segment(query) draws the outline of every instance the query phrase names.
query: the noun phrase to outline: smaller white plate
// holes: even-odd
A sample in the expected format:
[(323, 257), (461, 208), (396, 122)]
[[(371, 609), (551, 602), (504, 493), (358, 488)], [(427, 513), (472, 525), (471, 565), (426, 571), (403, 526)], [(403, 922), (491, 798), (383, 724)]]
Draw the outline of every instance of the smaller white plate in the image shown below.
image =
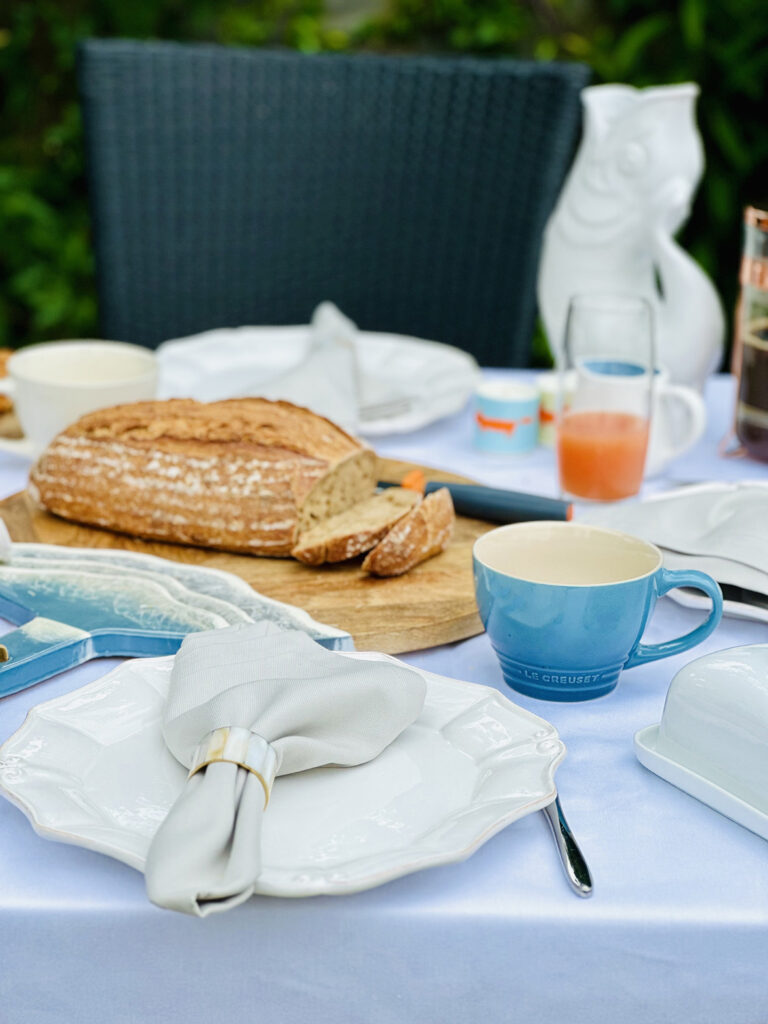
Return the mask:
[(640, 763), (659, 776), (713, 809), (765, 839), (768, 839), (768, 816), (757, 808), (703, 776), (674, 760), (658, 752), (656, 746), (659, 730), (659, 725), (652, 725), (636, 733), (634, 739), (635, 752)]
[[(554, 773), (566, 750), (552, 725), (514, 704), (493, 688), (453, 680), (416, 669), (427, 681), (427, 697), (421, 716), (372, 762), (352, 768), (324, 768), (277, 778), (263, 828), (263, 870), (256, 890), (269, 895), (293, 897), (357, 892), (429, 866), (463, 860), (504, 826), (554, 801), (556, 794)], [(21, 728), (0, 747), (0, 792), (22, 809), (40, 835), (105, 853), (141, 871), (153, 835), (183, 787), (187, 772), (169, 753), (160, 731), (173, 657), (127, 661), (105, 677), (74, 692), (33, 708)], [(342, 657), (392, 661), (387, 655), (346, 652)]]

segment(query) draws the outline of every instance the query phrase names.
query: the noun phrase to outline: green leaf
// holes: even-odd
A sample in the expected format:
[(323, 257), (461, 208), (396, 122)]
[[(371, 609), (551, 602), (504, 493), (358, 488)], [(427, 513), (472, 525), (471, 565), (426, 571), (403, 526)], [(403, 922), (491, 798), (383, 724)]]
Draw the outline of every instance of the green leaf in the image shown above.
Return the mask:
[(692, 50), (700, 50), (704, 42), (706, 7), (704, 0), (683, 0), (680, 10), (680, 21), (684, 43)]
[(704, 180), (705, 193), (709, 215), (715, 222), (724, 225), (731, 225), (740, 217), (741, 209), (737, 201), (734, 187), (728, 177), (710, 172)]
[(545, 60), (551, 60), (556, 57), (558, 48), (555, 40), (551, 38), (542, 38), (535, 44), (534, 55), (536, 59)]
[(716, 107), (709, 112), (709, 123), (713, 136), (727, 160), (732, 166), (740, 170), (746, 170), (751, 164), (751, 158), (749, 147), (745, 145), (741, 137), (739, 124), (734, 115), (720, 107)]
[(633, 74), (644, 52), (651, 44), (669, 32), (672, 23), (669, 14), (657, 14), (646, 18), (636, 23), (626, 31), (613, 51), (613, 63), (618, 77), (628, 77)]
[(576, 57), (583, 59), (588, 56), (591, 50), (591, 46), (590, 41), (583, 36), (573, 32), (565, 34), (562, 38), (562, 44), (564, 49), (569, 53)]
[(531, 351), (531, 364), (536, 367), (544, 367), (548, 368), (553, 366), (553, 362), (552, 351), (549, 345), (542, 321), (537, 318), (534, 336), (532, 340)]

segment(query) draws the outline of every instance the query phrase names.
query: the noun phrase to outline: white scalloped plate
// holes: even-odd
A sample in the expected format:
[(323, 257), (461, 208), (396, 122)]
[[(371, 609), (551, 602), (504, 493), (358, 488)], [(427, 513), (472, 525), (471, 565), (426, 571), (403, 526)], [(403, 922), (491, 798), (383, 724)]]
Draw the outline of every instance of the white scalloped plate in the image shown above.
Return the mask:
[[(263, 869), (257, 890), (264, 894), (293, 897), (361, 891), (422, 868), (462, 860), (507, 824), (555, 800), (554, 772), (566, 751), (553, 726), (514, 704), (496, 690), (423, 672), (427, 685), (427, 699), (421, 717), (373, 762), (353, 768), (325, 768), (278, 778), (263, 826)], [(173, 658), (129, 660), (98, 681), (32, 709), (22, 727), (0, 747), (0, 792), (23, 810), (39, 835), (106, 853), (141, 871), (152, 836), (185, 782), (186, 773), (165, 748), (159, 727)], [(344, 657), (395, 661), (382, 654), (344, 653)]]
[[(357, 337), (361, 415), (358, 432), (368, 436), (414, 431), (464, 408), (481, 376), (477, 361), (467, 352), (444, 343), (388, 333), (359, 331)], [(311, 339), (309, 325), (296, 326), (219, 328), (186, 338), (164, 342), (157, 350), (160, 377), (159, 394), (162, 398), (182, 396), (207, 401), (242, 395), (244, 382), (249, 382), (252, 395), (258, 393), (258, 386), (301, 364)]]

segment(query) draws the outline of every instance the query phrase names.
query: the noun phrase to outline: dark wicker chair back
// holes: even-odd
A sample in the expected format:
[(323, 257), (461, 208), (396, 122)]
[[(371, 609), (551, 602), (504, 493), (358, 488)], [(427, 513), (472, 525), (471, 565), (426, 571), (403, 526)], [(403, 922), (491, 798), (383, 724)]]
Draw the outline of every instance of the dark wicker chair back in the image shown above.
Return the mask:
[(103, 336), (148, 345), (218, 326), (307, 322), (316, 303), (329, 298), (362, 328), (407, 334), (459, 345), (488, 365), (527, 365), (535, 322), (535, 283), (542, 232), (571, 159), (580, 123), (579, 93), (590, 73), (582, 65), (492, 60), (299, 54), (198, 45), (90, 40), (81, 45), (79, 67)]

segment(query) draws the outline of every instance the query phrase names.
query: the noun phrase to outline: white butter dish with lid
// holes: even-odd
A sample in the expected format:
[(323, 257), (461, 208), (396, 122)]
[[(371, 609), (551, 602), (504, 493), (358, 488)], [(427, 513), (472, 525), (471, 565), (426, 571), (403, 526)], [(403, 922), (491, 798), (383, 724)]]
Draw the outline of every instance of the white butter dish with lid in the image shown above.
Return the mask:
[(643, 765), (669, 782), (762, 837), (768, 840), (768, 644), (736, 647), (710, 654), (691, 662), (678, 672), (671, 683), (660, 723), (642, 730), (635, 734), (635, 753)]

